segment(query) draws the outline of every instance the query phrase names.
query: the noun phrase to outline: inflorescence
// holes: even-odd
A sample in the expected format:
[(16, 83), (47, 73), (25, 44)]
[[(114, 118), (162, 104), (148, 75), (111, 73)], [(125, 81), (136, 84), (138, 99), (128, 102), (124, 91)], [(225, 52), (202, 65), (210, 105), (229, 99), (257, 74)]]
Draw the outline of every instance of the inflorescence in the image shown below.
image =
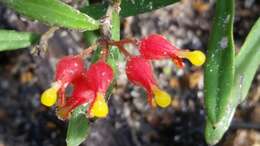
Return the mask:
[[(86, 116), (90, 118), (94, 117), (101, 118), (106, 117), (109, 112), (109, 110), (105, 96), (110, 85), (114, 78), (114, 72), (111, 66), (106, 63), (106, 60), (109, 46), (116, 46), (126, 58), (126, 74), (129, 81), (136, 85), (143, 87), (147, 93), (147, 102), (153, 107), (158, 106), (164, 108), (170, 105), (171, 101), (171, 96), (166, 92), (159, 88), (154, 77), (153, 70), (150, 62), (154, 60), (171, 59), (179, 68), (183, 68), (184, 66), (183, 58), (188, 59), (194, 66), (201, 66), (205, 61), (205, 55), (200, 51), (191, 51), (178, 49), (162, 36), (157, 34), (153, 34), (139, 41), (130, 39), (125, 39), (118, 41), (104, 40), (99, 40), (98, 43), (103, 49), (103, 53), (101, 58), (87, 69), (84, 65), (84, 55), (90, 54), (96, 45), (94, 45), (80, 54), (73, 56), (66, 56), (60, 59), (56, 66), (56, 74), (55, 81), (49, 89), (45, 90), (41, 96), (41, 103), (44, 105), (49, 107), (55, 104), (57, 105), (57, 116), (62, 119), (68, 119), (72, 111), (79, 106), (82, 105), (88, 104), (87, 112)], [(141, 55), (135, 56), (130, 54), (124, 47), (125, 44), (135, 44), (138, 48)], [(67, 97), (65, 93), (66, 89), (69, 85), (73, 86), (71, 97)]]

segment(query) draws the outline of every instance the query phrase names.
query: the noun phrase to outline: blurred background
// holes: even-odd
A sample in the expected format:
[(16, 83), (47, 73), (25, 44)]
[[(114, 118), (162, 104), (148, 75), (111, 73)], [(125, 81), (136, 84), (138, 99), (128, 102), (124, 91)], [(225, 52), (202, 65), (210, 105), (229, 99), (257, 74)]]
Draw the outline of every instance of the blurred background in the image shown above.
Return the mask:
[[(206, 146), (203, 133), (205, 115), (203, 105), (203, 69), (191, 66), (188, 61), (185, 69), (179, 71), (170, 60), (153, 62), (155, 73), (160, 87), (170, 92), (174, 100), (168, 109), (152, 109), (148, 107), (144, 93), (141, 88), (129, 84), (124, 73), (124, 62), (118, 63), (121, 74), (109, 102), (110, 110), (109, 116), (105, 119), (100, 119), (91, 123), (91, 131), (88, 138), (81, 146), (154, 146)], [(39, 97), (42, 91), (48, 87), (53, 80), (55, 64), (59, 58), (66, 55), (79, 53), (82, 49), (87, 47), (81, 33), (72, 30), (60, 29), (49, 42), (49, 52), (43, 57), (32, 55), (29, 48), (15, 51), (0, 53), (0, 146), (64, 146), (65, 142), (67, 123), (57, 119), (54, 108), (50, 109), (42, 106), (39, 101)], [(214, 0), (182, 0), (182, 2), (151, 12), (132, 17), (128, 17), (122, 20), (121, 33), (122, 38), (131, 37), (140, 38), (153, 33), (158, 33), (164, 35), (177, 46), (181, 48), (198, 49), (206, 52), (207, 43), (214, 12)], [(260, 146), (260, 70), (255, 77), (246, 101), (239, 106), (230, 128), (218, 146)], [(253, 24), (260, 15), (260, 0), (236, 0), (236, 12), (234, 30), (234, 37), (238, 51)], [(10, 29), (35, 32), (41, 34), (48, 30), (47, 26), (38, 22), (29, 20), (17, 14), (0, 4), (0, 29)], [(84, 1), (63, 0), (77, 9)]]

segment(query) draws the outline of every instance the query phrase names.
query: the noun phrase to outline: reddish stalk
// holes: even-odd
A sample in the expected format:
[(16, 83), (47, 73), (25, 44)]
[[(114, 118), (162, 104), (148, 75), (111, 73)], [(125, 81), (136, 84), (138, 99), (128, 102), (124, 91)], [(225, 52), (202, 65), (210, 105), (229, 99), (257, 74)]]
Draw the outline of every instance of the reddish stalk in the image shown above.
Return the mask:
[(93, 52), (94, 48), (98, 47), (97, 46), (97, 44), (95, 43), (93, 44), (89, 47), (85, 49), (81, 52), (80, 51), (79, 56), (83, 58), (87, 56)]

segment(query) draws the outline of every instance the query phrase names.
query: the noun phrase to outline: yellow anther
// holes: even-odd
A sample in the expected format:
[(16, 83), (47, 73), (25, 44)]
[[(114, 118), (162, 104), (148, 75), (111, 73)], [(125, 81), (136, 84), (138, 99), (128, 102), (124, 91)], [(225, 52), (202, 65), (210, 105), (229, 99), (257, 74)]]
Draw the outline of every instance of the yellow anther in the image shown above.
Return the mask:
[(171, 97), (168, 93), (164, 91), (159, 89), (160, 88), (154, 87), (153, 90), (155, 102), (161, 107), (164, 108), (170, 105), (171, 101)]
[(186, 58), (194, 65), (196, 66), (200, 66), (203, 65), (206, 59), (205, 54), (203, 52), (199, 51), (195, 50), (197, 51), (191, 51), (193, 52), (186, 51), (180, 52), (181, 57)]
[(44, 105), (49, 107), (55, 104), (57, 99), (57, 92), (59, 88), (56, 86), (54, 86), (44, 91), (41, 96), (41, 103)]
[(98, 118), (102, 118), (106, 117), (109, 111), (109, 110), (108, 106), (105, 100), (103, 95), (102, 94), (98, 94), (96, 100), (95, 99), (94, 104), (91, 110), (91, 116), (98, 117)]

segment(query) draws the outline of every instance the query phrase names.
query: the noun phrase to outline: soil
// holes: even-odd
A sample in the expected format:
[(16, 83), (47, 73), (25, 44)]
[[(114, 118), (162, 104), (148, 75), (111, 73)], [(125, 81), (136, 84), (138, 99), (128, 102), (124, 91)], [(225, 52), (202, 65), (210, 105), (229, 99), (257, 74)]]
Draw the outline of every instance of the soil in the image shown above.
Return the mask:
[[(101, 119), (91, 122), (91, 131), (88, 138), (81, 146), (95, 146), (99, 145), (106, 146), (160, 146), (164, 145), (183, 146), (206, 146), (203, 133), (205, 121), (204, 123), (205, 114), (203, 106), (203, 73), (202, 69), (193, 67), (187, 62), (187, 67), (183, 70), (178, 70), (170, 61), (157, 61), (153, 63), (159, 86), (169, 92), (173, 95), (173, 102), (170, 108), (164, 109), (151, 109), (147, 105), (143, 90), (140, 88), (128, 83), (123, 72), (124, 63), (119, 63), (119, 68), (122, 73), (119, 77), (117, 84), (112, 96), (109, 101), (110, 111), (109, 116), (105, 119)], [(47, 88), (53, 80), (54, 68), (55, 64), (60, 57), (70, 54), (75, 54), (86, 47), (81, 33), (74, 31), (63, 29), (59, 29), (50, 41), (48, 54), (43, 57), (32, 55), (29, 48), (8, 52), (0, 52), (0, 146), (65, 146), (65, 140), (67, 123), (57, 119), (54, 108), (50, 109), (42, 106), (39, 101), (39, 97), (43, 90)], [(132, 17), (125, 18), (122, 23), (122, 38), (129, 37), (140, 38), (152, 33), (157, 33), (162, 34), (179, 47), (183, 48), (200, 49), (205, 52), (209, 35), (213, 15), (214, 1), (192, 0), (183, 0), (181, 3), (173, 5), (151, 12)], [(230, 128), (221, 141), (218, 146), (260, 146), (260, 72), (259, 70), (255, 77), (246, 101), (239, 106)], [(238, 51), (246, 36), (253, 24), (259, 16), (260, 12), (260, 2), (255, 0), (236, 0), (236, 13), (234, 29), (235, 32), (234, 37)], [(12, 29), (22, 31), (31, 31), (41, 34), (47, 30), (47, 26), (38, 22), (28, 20), (0, 4), (0, 29)], [(72, 0), (66, 2), (73, 4)]]

